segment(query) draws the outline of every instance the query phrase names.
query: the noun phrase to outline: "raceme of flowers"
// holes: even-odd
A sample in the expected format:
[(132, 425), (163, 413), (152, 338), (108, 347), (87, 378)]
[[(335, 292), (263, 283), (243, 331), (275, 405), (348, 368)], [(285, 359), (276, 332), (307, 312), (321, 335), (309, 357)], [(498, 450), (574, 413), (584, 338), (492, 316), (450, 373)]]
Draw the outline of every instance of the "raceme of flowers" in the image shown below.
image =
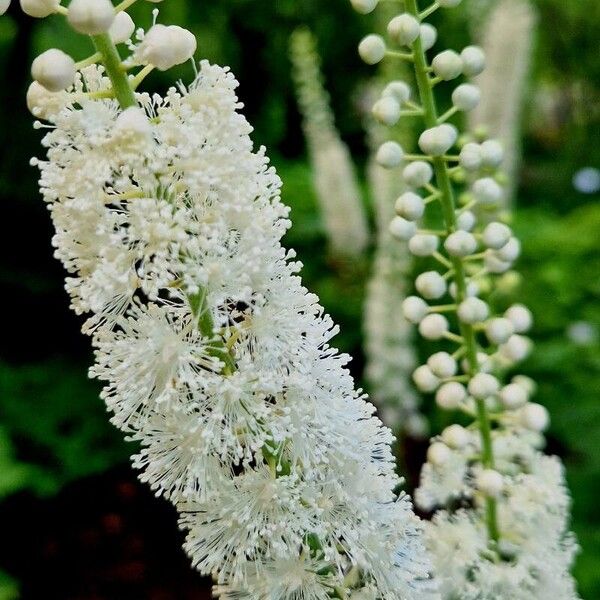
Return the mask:
[[(60, 11), (77, 31), (91, 35), (98, 53), (79, 63), (55, 48), (38, 57), (31, 68), (35, 79), (26, 98), (39, 126), (49, 129), (43, 141), (48, 159), (32, 161), (41, 169), (40, 188), (56, 229), (52, 245), (69, 274), (66, 285), (75, 312), (89, 316), (83, 329), (92, 336), (96, 359), (90, 374), (106, 383), (102, 394), (115, 425), (141, 446), (133, 461), (143, 480), (177, 507), (186, 537), (185, 547), (195, 567), (216, 579), (215, 594), (229, 600), (324, 600), (330, 598), (381, 600), (436, 597), (422, 543), (422, 527), (404, 493), (397, 497), (390, 433), (374, 415), (374, 408), (356, 388), (345, 366), (348, 359), (329, 345), (337, 330), (311, 293), (302, 286), (293, 252), (282, 248), (281, 239), (289, 226), (288, 209), (279, 201), (280, 181), (262, 149), (253, 151), (250, 126), (240, 111), (235, 78), (228, 70), (203, 61), (192, 84), (170, 88), (164, 96), (133, 92), (153, 68), (164, 70), (191, 59), (197, 44), (192, 34), (178, 27), (155, 24), (148, 32), (137, 31), (129, 15), (105, 0), (72, 0), (68, 9), (44, 0), (22, 0), (27, 13), (38, 17)], [(114, 43), (126, 43), (130, 55), (122, 62)]]
[(338, 257), (358, 257), (363, 254), (369, 241), (369, 229), (360, 191), (350, 153), (335, 126), (334, 117), (324, 85), (315, 39), (309, 29), (298, 29), (292, 35), (290, 41), (290, 54), (308, 152), (311, 164), (314, 186), (331, 252)]
[[(425, 534), (444, 598), (466, 600), (578, 598), (569, 572), (577, 546), (568, 530), (569, 500), (559, 459), (541, 453), (548, 414), (544, 407), (530, 400), (536, 384), (513, 369), (531, 350), (531, 341), (524, 335), (532, 325), (532, 315), (526, 307), (517, 303), (498, 313), (485, 298), (494, 291), (498, 278), (508, 278), (521, 247), (508, 225), (493, 218), (504, 196), (497, 171), (503, 160), (502, 146), (495, 140), (477, 141), (447, 122), (457, 113), (472, 111), (480, 101), (480, 89), (465, 81), (452, 90), (452, 105), (445, 113), (439, 113), (435, 87), (463, 76), (469, 78), (479, 75), (485, 67), (485, 55), (479, 47), (469, 46), (458, 53), (452, 50), (436, 52), (430, 62), (427, 53), (436, 43), (436, 30), (425, 21), (432, 12), (457, 6), (461, 0), (440, 0), (420, 10), (416, 0), (405, 0), (404, 11), (388, 21), (387, 38), (373, 34), (361, 40), (358, 51), (365, 62), (375, 65), (384, 59), (404, 61), (413, 67), (418, 92), (416, 96), (405, 81), (390, 81), (373, 107), (373, 115), (386, 126), (396, 125), (402, 118), (421, 118), (425, 125), (415, 154), (407, 153), (396, 141), (385, 141), (376, 154), (381, 166), (400, 170), (403, 181), (413, 189), (398, 196), (390, 230), (393, 236), (408, 243), (409, 251), (425, 265), (415, 281), (417, 294), (404, 300), (403, 313), (425, 339), (436, 342), (436, 351), (413, 373), (414, 381), (421, 391), (434, 394), (438, 407), (470, 425), (452, 424), (431, 442), (416, 499), (421, 508), (434, 514)], [(374, 11), (378, 0), (351, 0), (355, 8), (364, 14)]]

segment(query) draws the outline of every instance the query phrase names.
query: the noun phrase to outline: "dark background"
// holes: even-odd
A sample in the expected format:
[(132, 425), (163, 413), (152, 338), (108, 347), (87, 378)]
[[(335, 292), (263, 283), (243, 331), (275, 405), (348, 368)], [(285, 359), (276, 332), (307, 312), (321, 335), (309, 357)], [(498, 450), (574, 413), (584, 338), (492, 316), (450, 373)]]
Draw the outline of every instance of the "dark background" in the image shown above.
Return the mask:
[[(40, 154), (40, 131), (33, 131), (24, 100), (32, 58), (49, 47), (60, 47), (79, 60), (92, 52), (87, 39), (68, 32), (60, 17), (33, 21), (13, 6), (0, 20), (0, 299), (0, 599), (162, 599), (209, 598), (209, 586), (190, 570), (181, 550), (174, 511), (137, 482), (127, 462), (131, 451), (109, 424), (95, 384), (85, 377), (92, 358), (88, 340), (79, 333), (80, 321), (69, 311), (61, 266), (52, 258), (50, 220), (36, 189), (37, 171), (29, 166), (29, 157)], [(598, 50), (600, 3), (585, 0), (537, 0), (540, 23), (523, 131), (526, 158), (522, 165), (514, 226), (524, 243), (520, 297), (536, 314), (536, 351), (524, 369), (539, 381), (539, 397), (553, 413), (548, 449), (564, 459), (574, 500), (574, 527), (583, 549), (575, 570), (584, 599), (600, 598), (600, 516), (597, 499), (600, 491), (600, 422), (599, 267), (600, 213), (599, 194), (583, 194), (572, 187), (573, 176), (581, 167), (600, 167), (600, 57)], [(231, 66), (241, 83), (240, 92), (258, 144), (265, 144), (284, 181), (284, 201), (291, 206), (295, 226), (285, 242), (296, 248), (305, 265), (304, 279), (343, 328), (337, 344), (353, 355), (355, 376), (361, 380), (363, 360), (360, 321), (368, 259), (349, 268), (329, 256), (313, 192), (288, 65), (288, 36), (300, 24), (308, 24), (317, 37), (338, 126), (361, 171), (367, 156), (356, 92), (372, 72), (356, 56), (356, 43), (372, 26), (370, 19), (354, 14), (345, 0), (218, 0), (211, 2), (169, 1), (159, 5), (162, 22), (187, 26), (199, 37), (199, 56)], [(467, 11), (476, 0), (446, 14), (442, 43), (459, 48), (469, 42)], [(177, 78), (191, 78), (189, 66), (150, 77), (147, 88), (163, 90)], [(139, 25), (148, 26), (152, 4), (140, 1), (132, 11)], [(567, 334), (582, 323), (588, 336), (578, 340)]]

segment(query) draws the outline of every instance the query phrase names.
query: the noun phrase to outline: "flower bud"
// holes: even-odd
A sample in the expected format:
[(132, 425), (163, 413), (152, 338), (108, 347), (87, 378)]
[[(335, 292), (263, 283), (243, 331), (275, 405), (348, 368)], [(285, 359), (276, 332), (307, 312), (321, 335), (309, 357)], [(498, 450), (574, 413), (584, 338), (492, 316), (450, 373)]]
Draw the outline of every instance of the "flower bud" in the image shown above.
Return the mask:
[(430, 393), (435, 391), (438, 387), (440, 383), (439, 379), (435, 376), (427, 366), (423, 365), (416, 369), (413, 374), (413, 381), (419, 390), (425, 393)]
[(413, 255), (421, 257), (430, 256), (437, 251), (439, 244), (439, 240), (437, 236), (429, 234), (417, 234), (411, 238), (409, 242), (409, 250)]
[(502, 198), (502, 189), (496, 181), (489, 177), (479, 179), (474, 182), (472, 190), (475, 197), (478, 202), (483, 205), (488, 206), (498, 204)]
[(455, 52), (451, 50), (445, 50), (434, 57), (432, 64), (433, 73), (444, 81), (448, 81), (457, 78), (462, 73), (463, 67), (463, 62), (460, 56)]
[(410, 221), (416, 221), (423, 216), (425, 209), (425, 204), (422, 197), (412, 192), (406, 192), (397, 199), (395, 206), (395, 212), (399, 215)]
[(446, 281), (441, 274), (436, 271), (429, 271), (419, 275), (416, 280), (416, 289), (424, 298), (431, 299), (438, 299), (446, 293), (447, 289), (447, 285)]
[(459, 157), (459, 165), (468, 171), (476, 171), (481, 167), (483, 162), (480, 145), (475, 143), (467, 143), (461, 150)]
[(503, 223), (493, 222), (486, 226), (483, 232), (482, 237), (484, 243), (487, 247), (498, 250), (507, 244), (511, 237), (512, 233), (511, 229)]
[(39, 83), (37, 81), (33, 81), (28, 88), (26, 96), (26, 103), (29, 110), (35, 118), (46, 119), (50, 119), (61, 110), (64, 105), (64, 94), (56, 93), (51, 92)]
[(136, 52), (135, 57), (141, 64), (151, 64), (161, 71), (167, 70), (192, 58), (196, 50), (197, 44), (195, 36), (189, 31), (178, 26), (166, 26), (158, 24), (150, 28)]
[(485, 399), (495, 395), (498, 391), (500, 386), (497, 378), (490, 374), (479, 372), (469, 381), (468, 388), (470, 394), (477, 399)]
[(517, 335), (516, 334), (511, 336), (507, 342), (500, 347), (500, 352), (503, 357), (512, 362), (519, 362), (525, 359), (529, 354), (531, 350), (532, 344), (531, 340), (523, 336)]
[(417, 188), (425, 186), (426, 184), (430, 182), (433, 176), (433, 170), (430, 164), (423, 161), (416, 161), (408, 164), (404, 169), (403, 174), (403, 178), (406, 184), (412, 187)]
[(481, 144), (481, 153), (484, 166), (492, 168), (496, 168), (500, 166), (504, 157), (504, 152), (502, 144), (496, 140), (487, 140)]
[(384, 57), (386, 53), (386, 45), (384, 40), (381, 36), (374, 34), (370, 34), (361, 41), (358, 48), (359, 55), (364, 62), (370, 65), (374, 65), (380, 62)]
[(438, 390), (436, 394), (436, 402), (439, 407), (445, 410), (456, 410), (462, 402), (466, 399), (467, 395), (465, 387), (458, 382), (446, 382)]
[(470, 84), (462, 84), (453, 91), (452, 100), (454, 106), (460, 110), (467, 112), (472, 110), (477, 107), (481, 99), (481, 92), (477, 86)]
[(522, 406), (527, 403), (528, 395), (525, 389), (521, 386), (515, 383), (510, 383), (501, 389), (498, 395), (504, 407), (509, 410), (513, 410)]
[(32, 78), (52, 93), (64, 90), (72, 84), (74, 80), (76, 71), (74, 60), (68, 55), (60, 50), (56, 49), (50, 49), (40, 55), (33, 61), (31, 70)]
[[(491, 356), (484, 352), (480, 351), (476, 355), (479, 368), (479, 372), (484, 373), (491, 373), (494, 368), (494, 362)], [(470, 364), (466, 357), (463, 361), (462, 366), (464, 371), (468, 372), (470, 368)]]
[(477, 241), (471, 233), (459, 229), (458, 231), (451, 233), (446, 239), (444, 243), (444, 247), (451, 256), (464, 257), (474, 253), (477, 248)]
[(44, 18), (56, 12), (60, 4), (60, 0), (20, 0), (20, 4), (22, 9), (27, 15), (38, 18)]
[(550, 420), (548, 412), (544, 406), (536, 403), (530, 403), (522, 408), (519, 416), (521, 424), (526, 428), (538, 432), (542, 432), (548, 427)]
[(108, 0), (72, 0), (70, 4), (67, 18), (72, 27), (80, 33), (88, 35), (98, 35), (107, 32), (115, 20), (115, 13), (113, 4)]
[(419, 37), (420, 31), (419, 21), (414, 17), (408, 13), (404, 13), (393, 18), (389, 23), (387, 27), (388, 34), (393, 41), (400, 45), (410, 45)]
[(376, 160), (379, 165), (387, 169), (391, 169), (400, 165), (404, 156), (403, 148), (396, 142), (389, 141), (382, 144), (378, 150), (376, 156)]
[(400, 240), (410, 240), (416, 233), (417, 228), (415, 223), (407, 220), (400, 216), (395, 216), (390, 223), (389, 230), (393, 237)]
[(418, 142), (420, 148), (425, 154), (433, 156), (443, 156), (453, 146), (456, 141), (457, 137), (456, 129), (449, 125), (441, 125), (425, 130), (421, 135)]
[(450, 459), (451, 453), (450, 449), (444, 444), (440, 442), (434, 442), (429, 448), (427, 452), (427, 461), (431, 464), (436, 467), (440, 467), (444, 465)]
[(456, 360), (447, 352), (437, 352), (429, 357), (427, 364), (433, 374), (442, 379), (447, 379), (454, 376), (456, 374), (458, 367)]
[(437, 31), (435, 27), (428, 23), (423, 23), (420, 27), (420, 35), (423, 48), (426, 51), (432, 48), (435, 44), (437, 40)]
[(384, 96), (373, 104), (372, 113), (377, 120), (381, 123), (388, 126), (392, 126), (396, 124), (400, 118), (401, 107), (397, 100), (391, 96)]
[(489, 273), (495, 274), (499, 274), (504, 273), (510, 269), (513, 263), (505, 261), (500, 259), (495, 251), (488, 250), (485, 254), (484, 259), (484, 265), (486, 269)]
[(5, 14), (10, 6), (11, 2), (11, 0), (0, 0), (0, 15), (1, 15)]
[(491, 469), (486, 469), (477, 474), (476, 483), (478, 490), (488, 497), (496, 498), (501, 494), (503, 487), (503, 476), (495, 470)]
[(473, 212), (469, 211), (463, 211), (457, 218), (457, 226), (460, 230), (467, 231), (471, 231), (476, 223), (476, 218)]
[(109, 30), (109, 34), (113, 42), (116, 44), (124, 43), (131, 38), (135, 30), (135, 23), (127, 12), (122, 11), (116, 14), (115, 19)]
[(487, 304), (479, 298), (474, 297), (470, 297), (461, 302), (458, 308), (457, 313), (460, 320), (465, 323), (473, 324), (485, 321), (489, 315), (489, 308)]
[(366, 14), (370, 13), (374, 11), (378, 4), (379, 0), (351, 0), (352, 7), (359, 13)]
[(437, 314), (429, 314), (419, 323), (419, 332), (425, 339), (432, 340), (440, 340), (449, 329), (449, 324), (447, 319), (443, 315)]
[(474, 77), (480, 74), (485, 68), (486, 63), (485, 58), (485, 54), (481, 48), (477, 46), (469, 46), (464, 48), (460, 55), (463, 62), (463, 74), (468, 77)]
[(530, 330), (533, 324), (533, 316), (530, 310), (525, 306), (521, 304), (515, 304), (506, 311), (504, 316), (511, 322), (516, 333), (524, 333)]
[(520, 241), (516, 238), (512, 237), (504, 246), (497, 250), (496, 255), (500, 260), (511, 263), (515, 261), (519, 256), (521, 252), (521, 245)]
[(391, 97), (395, 98), (400, 105), (408, 101), (410, 97), (410, 88), (406, 82), (400, 80), (396, 80), (398, 81), (393, 81), (386, 85), (382, 93), (382, 97)]
[(512, 382), (522, 387), (526, 392), (528, 397), (532, 396), (536, 393), (537, 389), (537, 385), (533, 379), (524, 375), (517, 375), (512, 378)]
[(485, 329), (486, 335), (491, 343), (499, 345), (507, 342), (510, 337), (514, 334), (514, 328), (511, 322), (505, 318), (497, 317), (487, 321)]
[(469, 431), (460, 425), (454, 424), (444, 429), (441, 435), (443, 442), (451, 448), (460, 449), (464, 448), (469, 442), (471, 438)]
[(402, 309), (404, 317), (410, 322), (414, 324), (418, 324), (428, 314), (429, 308), (428, 304), (423, 300), (416, 296), (409, 296), (402, 302)]

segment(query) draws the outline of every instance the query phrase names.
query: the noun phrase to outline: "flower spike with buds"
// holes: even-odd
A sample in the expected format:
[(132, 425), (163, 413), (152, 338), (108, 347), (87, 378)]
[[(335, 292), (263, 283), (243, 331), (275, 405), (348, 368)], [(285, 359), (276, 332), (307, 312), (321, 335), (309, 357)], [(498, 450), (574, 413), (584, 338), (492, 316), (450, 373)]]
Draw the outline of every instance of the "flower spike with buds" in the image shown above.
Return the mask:
[(186, 535), (185, 548), (198, 571), (215, 578), (215, 594), (223, 599), (414, 600), (437, 597), (422, 542), (422, 526), (405, 494), (397, 495), (390, 431), (383, 426), (344, 366), (349, 360), (329, 345), (337, 329), (301, 282), (293, 251), (284, 250), (280, 240), (290, 226), (287, 208), (280, 201), (280, 181), (262, 149), (254, 150), (235, 90), (238, 84), (229, 70), (202, 61), (193, 83), (170, 88), (164, 97), (135, 91), (151, 68), (167, 69), (191, 58), (197, 45), (193, 34), (179, 27), (155, 25), (148, 32), (138, 31), (127, 47), (132, 54), (123, 62), (114, 43), (132, 33), (128, 19), (116, 34), (101, 1), (73, 0), (79, 11), (68, 20), (92, 34), (96, 54), (75, 66), (61, 56), (60, 70), (42, 60), (36, 66), (27, 101), (35, 115), (50, 122), (44, 142), (48, 159), (32, 161), (41, 168), (40, 187), (56, 229), (52, 245), (69, 274), (66, 284), (75, 312), (89, 316), (83, 329), (92, 336), (96, 361), (89, 373), (105, 383), (102, 395), (115, 425), (141, 446), (133, 460), (141, 479), (176, 506)]
[[(369, 64), (401, 58), (412, 65), (418, 89), (419, 112), (425, 127), (417, 143), (423, 155), (409, 153), (385, 141), (377, 156), (383, 166), (400, 171), (406, 183), (415, 189), (399, 198), (390, 228), (393, 236), (408, 241), (409, 250), (415, 257), (429, 257), (437, 262), (440, 270), (422, 272), (415, 281), (419, 296), (408, 297), (403, 304), (405, 318), (416, 325), (423, 338), (447, 344), (414, 371), (413, 381), (423, 393), (434, 393), (440, 409), (464, 414), (472, 422), (467, 428), (453, 424), (432, 440), (416, 498), (421, 508), (435, 514), (425, 530), (445, 600), (546, 599), (574, 600), (578, 596), (569, 572), (577, 546), (568, 530), (569, 500), (559, 459), (543, 455), (539, 450), (549, 418), (543, 406), (529, 402), (532, 391), (520, 375), (507, 382), (505, 373), (526, 357), (532, 343), (523, 335), (533, 326), (530, 312), (521, 305), (514, 305), (499, 315), (490, 300), (482, 299), (482, 290), (493, 290), (494, 277), (511, 269), (521, 249), (509, 226), (486, 216), (501, 203), (504, 192), (496, 176), (503, 157), (502, 147), (493, 139), (477, 144), (446, 121), (459, 111), (472, 111), (481, 99), (479, 89), (469, 82), (453, 84), (452, 107), (442, 114), (434, 90), (437, 85), (482, 73), (486, 59), (480, 48), (471, 45), (460, 52), (445, 49), (429, 60), (423, 35), (414, 36), (416, 22), (423, 29), (425, 19), (439, 8), (452, 9), (461, 0), (437, 0), (421, 11), (416, 0), (404, 0), (404, 13), (394, 16), (388, 27), (389, 40), (368, 35), (359, 47), (360, 56)], [(408, 91), (397, 102), (408, 109)], [(408, 47), (409, 53), (394, 51), (394, 45)], [(467, 189), (458, 196), (457, 187), (464, 181)]]

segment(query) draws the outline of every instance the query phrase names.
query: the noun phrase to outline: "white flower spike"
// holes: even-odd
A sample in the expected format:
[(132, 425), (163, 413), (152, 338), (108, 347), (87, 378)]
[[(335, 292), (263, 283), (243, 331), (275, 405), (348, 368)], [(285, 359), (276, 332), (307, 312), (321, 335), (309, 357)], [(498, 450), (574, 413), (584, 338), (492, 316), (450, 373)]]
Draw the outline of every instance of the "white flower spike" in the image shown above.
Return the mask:
[[(432, 439), (415, 498), (421, 508), (435, 514), (426, 527), (426, 537), (443, 600), (547, 599), (578, 600), (570, 572), (576, 547), (568, 530), (568, 497), (559, 460), (540, 454), (541, 434), (550, 422), (545, 408), (529, 401), (536, 388), (520, 374), (507, 383), (501, 378), (531, 351), (531, 341), (522, 335), (532, 327), (531, 313), (520, 305), (504, 308), (495, 292), (494, 278), (510, 270), (521, 252), (521, 245), (508, 226), (493, 218), (505, 196), (498, 171), (505, 154), (497, 140), (479, 140), (477, 135), (460, 135), (449, 122), (457, 111), (475, 111), (482, 93), (470, 82), (460, 82), (451, 93), (453, 106), (443, 114), (437, 107), (437, 87), (460, 76), (475, 77), (485, 69), (485, 53), (477, 46), (439, 52), (430, 63), (426, 53), (436, 41), (436, 32), (425, 19), (439, 8), (454, 8), (461, 0), (439, 0), (423, 7), (418, 0), (404, 1), (405, 16), (392, 18), (389, 29), (393, 42), (410, 45), (411, 54), (390, 52), (389, 60), (404, 59), (413, 67), (418, 94), (409, 107), (426, 125), (417, 142), (423, 157), (407, 152), (402, 183), (427, 194), (421, 206), (413, 192), (405, 191), (397, 202), (393, 227), (401, 229), (412, 255), (427, 258), (427, 269), (416, 276), (415, 287), (421, 297), (408, 297), (403, 304), (403, 313), (425, 339), (435, 341), (436, 351), (412, 374), (416, 387), (425, 394), (434, 393), (438, 408), (472, 418), (470, 426), (452, 425)], [(410, 228), (415, 219), (436, 224), (432, 230)], [(411, 42), (414, 32), (412, 17), (420, 23), (420, 43)], [(458, 157), (451, 151), (456, 143), (459, 147)], [(430, 270), (434, 260), (438, 270)]]
[[(104, 66), (86, 65), (75, 77), (75, 64), (57, 49), (36, 59), (27, 103), (50, 123), (44, 142), (47, 160), (35, 160), (41, 171), (40, 187), (55, 226), (54, 251), (69, 273), (66, 284), (75, 312), (89, 315), (83, 330), (92, 336), (96, 362), (89, 373), (104, 383), (102, 394), (114, 424), (141, 447), (133, 462), (142, 480), (175, 505), (186, 534), (185, 548), (198, 571), (215, 577), (214, 594), (223, 598), (329, 598), (333, 589), (346, 598), (363, 592), (378, 600), (417, 600), (436, 597), (422, 540), (423, 527), (406, 496), (393, 492), (399, 483), (391, 449), (393, 438), (346, 370), (347, 359), (329, 345), (338, 330), (300, 280), (294, 252), (284, 249), (280, 241), (289, 227), (288, 210), (280, 201), (280, 180), (262, 149), (255, 150), (235, 90), (238, 84), (230, 71), (201, 61), (195, 81), (170, 88), (164, 97), (133, 91), (150, 68), (131, 76), (116, 62), (114, 43), (130, 33), (130, 22), (120, 17), (122, 31), (115, 33), (94, 9), (100, 4), (79, 0), (73, 17), (81, 31), (105, 30), (96, 41)], [(190, 58), (197, 45), (191, 33), (174, 26), (156, 25), (130, 45), (126, 66), (149, 65), (165, 70)], [(393, 163), (402, 159), (402, 149), (390, 146)]]

